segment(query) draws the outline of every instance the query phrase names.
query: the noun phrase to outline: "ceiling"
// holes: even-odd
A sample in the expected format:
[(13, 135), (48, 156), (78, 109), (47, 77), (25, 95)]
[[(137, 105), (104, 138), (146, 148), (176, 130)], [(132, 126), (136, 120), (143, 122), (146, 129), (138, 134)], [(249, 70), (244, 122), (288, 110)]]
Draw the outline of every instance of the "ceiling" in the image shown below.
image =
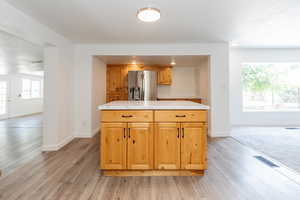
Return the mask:
[[(32, 16), (39, 21), (65, 36), (75, 42), (94, 43), (180, 43), (203, 42), (230, 42), (235, 46), (300, 46), (300, 0), (295, 0), (199, 0), (192, 0), (188, 1), (180, 0), (111, 0), (107, 1), (95, 0), (71, 0), (67, 1), (61, 0), (42, 1), (32, 0), (6, 0), (17, 8)], [(155, 23), (146, 24), (137, 20), (136, 15), (137, 9), (144, 7), (149, 5), (161, 9), (161, 20)]]
[(170, 65), (171, 62), (174, 61), (176, 62), (176, 66), (185, 67), (198, 67), (201, 61), (207, 57), (209, 56), (98, 56), (99, 58), (107, 64), (132, 64), (133, 60), (134, 62), (135, 60), (136, 64), (153, 65), (161, 65), (163, 66)]
[(19, 73), (42, 76), (44, 67), (43, 64), (43, 51), (42, 47), (37, 46), (16, 37), (0, 31), (0, 75), (3, 75)]

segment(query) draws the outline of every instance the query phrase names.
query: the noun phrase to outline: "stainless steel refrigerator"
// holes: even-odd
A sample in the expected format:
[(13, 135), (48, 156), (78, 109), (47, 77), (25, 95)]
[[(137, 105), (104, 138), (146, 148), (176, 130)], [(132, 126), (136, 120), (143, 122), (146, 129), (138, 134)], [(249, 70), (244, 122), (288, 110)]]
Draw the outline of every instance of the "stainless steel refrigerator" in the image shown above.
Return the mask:
[(137, 100), (135, 101), (142, 100), (157, 100), (157, 72), (153, 71), (129, 71), (128, 74), (128, 100)]

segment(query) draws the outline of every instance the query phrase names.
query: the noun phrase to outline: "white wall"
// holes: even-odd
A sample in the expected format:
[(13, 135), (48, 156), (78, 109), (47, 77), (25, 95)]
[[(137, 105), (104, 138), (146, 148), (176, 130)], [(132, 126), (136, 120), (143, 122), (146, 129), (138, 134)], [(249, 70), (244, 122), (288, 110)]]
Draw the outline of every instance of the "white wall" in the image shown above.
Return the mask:
[(92, 134), (96, 134), (100, 129), (100, 117), (99, 112), (97, 108), (100, 105), (106, 103), (106, 64), (98, 58), (94, 56), (93, 58), (92, 73), (92, 105), (91, 109), (92, 117)]
[(170, 85), (162, 85), (158, 86), (158, 98), (195, 98), (199, 97), (197, 92), (199, 91), (198, 87), (196, 73), (198, 67), (178, 66), (174, 66), (172, 69), (172, 84)]
[(230, 52), (230, 109), (231, 125), (264, 125), (281, 126), (296, 125), (300, 125), (300, 112), (243, 112), (242, 105), (242, 95), (241, 72), (241, 64), (247, 62), (300, 62), (300, 49), (251, 49), (233, 48)]
[[(9, 114), (8, 118), (22, 116), (36, 113), (40, 113), (43, 112), (43, 98), (28, 99), (24, 99), (19, 96), (22, 92), (22, 79), (24, 78), (28, 78), (32, 80), (39, 80), (43, 85), (43, 77), (37, 76), (16, 74), (12, 75), (9, 75), (10, 84), (9, 82), (10, 93)], [(42, 88), (43, 90), (43, 86), (42, 84)]]
[(44, 58), (45, 69), (44, 92), (44, 116), (43, 139), (43, 150), (57, 150), (65, 144), (72, 140), (72, 114), (73, 106), (72, 102), (73, 96), (72, 97), (73, 92), (72, 88), (73, 84), (73, 73), (72, 71), (74, 58), (73, 53), (74, 48), (71, 42), (67, 39), (51, 30), (47, 27), (41, 24), (29, 16), (16, 9), (5, 1), (1, 0), (0, 3), (0, 30), (4, 31), (25, 40), (45, 47)]
[(197, 71), (196, 71), (198, 87), (198, 92), (197, 90), (198, 95), (202, 100), (203, 104), (210, 105), (210, 62), (209, 64), (210, 57), (208, 56), (206, 57), (204, 57), (201, 61)]
[(88, 137), (93, 135), (92, 124), (92, 116), (91, 109), (85, 109), (92, 107), (92, 57), (95, 55), (133, 55), (137, 56), (148, 55), (211, 55), (210, 66), (211, 116), (211, 126), (210, 135), (214, 137), (219, 136), (228, 136), (230, 132), (229, 115), (229, 48), (228, 44), (222, 43), (216, 44), (94, 44), (96, 45), (86, 44), (76, 45), (75, 52), (75, 80), (74, 87), (76, 91), (74, 89), (75, 111), (75, 130), (76, 134), (84, 135)]

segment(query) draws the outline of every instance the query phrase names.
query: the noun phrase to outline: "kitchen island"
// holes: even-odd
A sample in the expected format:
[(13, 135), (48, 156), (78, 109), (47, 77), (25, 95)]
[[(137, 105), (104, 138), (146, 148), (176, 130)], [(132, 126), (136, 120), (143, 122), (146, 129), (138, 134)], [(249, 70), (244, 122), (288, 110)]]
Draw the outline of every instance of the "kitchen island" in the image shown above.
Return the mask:
[(206, 156), (207, 152), (207, 111), (210, 107), (200, 104), (187, 101), (115, 101), (97, 107), (101, 112), (100, 162), (100, 168), (104, 175), (111, 176), (196, 176), (203, 175), (204, 171), (207, 167)]

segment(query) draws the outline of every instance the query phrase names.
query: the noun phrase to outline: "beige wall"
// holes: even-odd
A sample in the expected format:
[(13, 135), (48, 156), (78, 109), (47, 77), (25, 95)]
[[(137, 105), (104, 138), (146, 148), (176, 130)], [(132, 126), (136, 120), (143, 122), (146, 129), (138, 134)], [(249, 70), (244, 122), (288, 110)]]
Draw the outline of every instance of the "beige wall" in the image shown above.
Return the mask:
[(209, 100), (210, 92), (210, 83), (209, 56), (207, 56), (202, 59), (197, 66), (190, 67), (186, 66), (177, 66), (173, 67), (172, 72), (172, 85), (166, 85), (158, 86), (158, 97), (161, 98), (202, 98), (204, 103), (209, 105), (210, 99)]
[(170, 85), (166, 85), (158, 86), (158, 98), (195, 98), (199, 97), (198, 94), (198, 88), (196, 72), (198, 67), (177, 66), (174, 66), (172, 70), (172, 84)]
[(105, 103), (106, 101), (106, 64), (96, 57), (93, 57), (92, 68), (92, 106), (91, 110), (92, 116), (92, 134), (96, 134), (99, 130), (100, 124), (100, 113), (97, 109), (97, 105), (98, 106)]

